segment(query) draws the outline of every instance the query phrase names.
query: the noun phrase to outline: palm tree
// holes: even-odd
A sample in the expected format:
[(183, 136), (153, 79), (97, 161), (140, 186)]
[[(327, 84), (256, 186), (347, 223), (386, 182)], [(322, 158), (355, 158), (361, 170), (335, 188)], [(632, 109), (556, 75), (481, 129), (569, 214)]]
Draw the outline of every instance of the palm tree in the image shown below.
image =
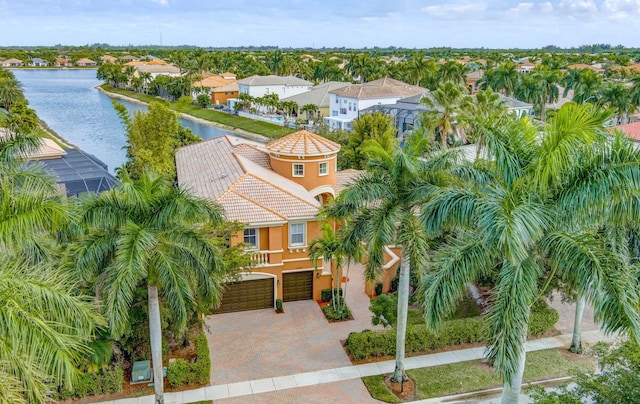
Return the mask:
[(546, 99), (546, 90), (545, 85), (540, 76), (535, 73), (528, 73), (523, 75), (516, 86), (515, 93), (515, 98), (522, 101), (533, 104), (536, 112), (541, 117)]
[(359, 53), (351, 57), (345, 67), (346, 71), (351, 74), (354, 79), (358, 79), (360, 83), (368, 82), (370, 78), (377, 65), (377, 61), (374, 61), (368, 53)]
[(488, 341), (486, 353), (504, 381), (502, 403), (517, 403), (525, 364), (525, 343), (531, 306), (544, 292), (553, 278), (558, 277), (594, 306), (596, 317), (607, 331), (630, 330), (635, 337), (640, 329), (637, 280), (633, 271), (618, 255), (612, 252), (599, 230), (602, 223), (613, 218), (637, 219), (636, 201), (640, 191), (640, 158), (629, 144), (607, 142), (597, 135), (607, 117), (590, 106), (582, 106), (571, 103), (562, 107), (546, 127), (540, 140), (538, 131), (524, 120), (506, 122), (489, 133), (494, 139), (487, 142), (488, 155), (493, 162), (480, 161), (476, 167), (483, 174), (471, 175), (474, 166), (461, 171), (460, 182), (434, 191), (421, 216), (422, 223), (430, 236), (446, 235), (446, 241), (433, 258), (432, 271), (423, 281), (425, 320), (429, 330), (437, 331), (444, 318), (450, 314), (470, 283), (474, 282), (482, 275), (492, 274), (497, 279), (488, 313)]
[(87, 345), (100, 321), (93, 307), (85, 297), (77, 295), (76, 281), (67, 274), (62, 273), (55, 252), (56, 243), (53, 235), (68, 223), (68, 216), (57, 186), (50, 175), (37, 165), (23, 163), (18, 159), (39, 144), (37, 137), (11, 133), (0, 141), (0, 364), (0, 402), (43, 403), (47, 401), (52, 387), (62, 384), (72, 387), (77, 371), (75, 366), (88, 349)]
[(3, 365), (0, 369), (0, 401), (18, 403), (48, 403), (52, 386), (62, 385), (72, 388), (77, 372), (76, 365), (88, 351), (88, 346), (97, 325), (102, 324), (89, 297), (76, 295), (76, 282), (67, 274), (62, 273), (54, 262), (34, 264), (27, 257), (0, 253), (0, 328), (0, 361)]
[(519, 74), (516, 69), (516, 66), (513, 62), (509, 61), (500, 65), (494, 69), (488, 69), (480, 80), (480, 88), (484, 90), (490, 88), (495, 91), (500, 92), (505, 96), (509, 96), (513, 94), (516, 88), (519, 78)]
[(308, 119), (310, 119), (315, 116), (319, 108), (317, 105), (313, 104), (306, 104), (301, 107), (300, 111), (306, 113), (307, 120)]
[(369, 281), (379, 279), (384, 263), (385, 247), (391, 245), (401, 245), (402, 250), (399, 279), (395, 369), (392, 378), (393, 382), (402, 382), (406, 380), (404, 368), (405, 342), (408, 304), (410, 271), (415, 271), (426, 262), (428, 248), (426, 234), (419, 224), (415, 209), (422, 200), (421, 195), (415, 191), (438, 179), (442, 168), (446, 166), (450, 155), (445, 154), (428, 161), (422, 159), (429, 146), (428, 140), (415, 133), (410, 136), (403, 149), (397, 146), (390, 154), (374, 140), (369, 140), (363, 146), (370, 159), (365, 172), (340, 194), (334, 202), (324, 206), (323, 215), (332, 220), (346, 221), (350, 224), (345, 230), (342, 240), (349, 246), (365, 241), (368, 258), (365, 267), (365, 278)]
[(616, 125), (627, 123), (629, 114), (635, 112), (636, 107), (633, 102), (633, 96), (631, 89), (620, 83), (609, 83), (600, 89), (599, 104), (613, 110), (616, 121)]
[(342, 293), (335, 294), (335, 290), (340, 288), (341, 284), (343, 262), (346, 254), (343, 248), (344, 245), (340, 239), (336, 237), (336, 232), (330, 224), (326, 223), (322, 227), (322, 237), (313, 239), (310, 243), (309, 252), (309, 256), (316, 270), (318, 269), (318, 261), (321, 257), (325, 266), (328, 262), (331, 269), (331, 302), (332, 306), (336, 312), (344, 308), (345, 304)]
[(9, 73), (2, 73), (0, 76), (0, 105), (9, 111), (12, 105), (12, 104), (16, 102), (24, 99), (24, 95), (22, 89), (22, 85), (15, 77), (11, 72), (0, 68), (0, 71), (4, 71)]
[(220, 207), (175, 188), (166, 178), (147, 173), (138, 181), (133, 181), (124, 170), (121, 184), (110, 191), (82, 201), (77, 212), (76, 223), (88, 232), (74, 245), (68, 255), (71, 265), (85, 281), (93, 284), (101, 301), (113, 338), (119, 338), (129, 327), (129, 312), (137, 285), (146, 285), (148, 293), (149, 321), (155, 395), (156, 403), (163, 403), (162, 345), (159, 294), (166, 303), (179, 333), (184, 330), (191, 310), (199, 299), (209, 305), (219, 303), (225, 272), (219, 249), (208, 236), (207, 227), (219, 225), (224, 218)]
[(431, 97), (425, 97), (420, 101), (433, 109), (422, 114), (420, 126), (424, 128), (433, 131), (432, 139), (434, 140), (439, 137), (442, 149), (448, 147), (449, 142), (466, 141), (462, 124), (458, 117), (472, 106), (473, 102), (466, 88), (462, 84), (446, 81), (439, 84), (436, 90), (431, 93)]
[(443, 84), (443, 82), (452, 82), (458, 84), (465, 84), (465, 76), (469, 69), (465, 65), (453, 60), (450, 60), (439, 66), (437, 74), (437, 80), (439, 85)]

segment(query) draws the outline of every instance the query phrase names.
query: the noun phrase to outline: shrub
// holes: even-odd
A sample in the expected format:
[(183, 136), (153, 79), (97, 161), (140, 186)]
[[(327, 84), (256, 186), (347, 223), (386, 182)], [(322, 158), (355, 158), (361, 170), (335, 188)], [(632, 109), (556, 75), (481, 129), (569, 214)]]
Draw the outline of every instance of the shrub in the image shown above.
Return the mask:
[(326, 306), (322, 308), (325, 315), (329, 320), (333, 320), (337, 321), (351, 318), (351, 313), (347, 306), (343, 306), (337, 310), (330, 306)]
[(69, 398), (80, 398), (92, 395), (107, 394), (118, 392), (122, 390), (124, 379), (124, 372), (122, 367), (122, 363), (118, 362), (108, 369), (103, 371), (85, 373), (81, 373), (78, 377), (71, 390), (64, 387), (61, 388), (58, 395), (60, 400), (65, 400)]
[(276, 299), (276, 310), (278, 313), (282, 313), (284, 312), (283, 308), (283, 304), (281, 299)]
[(199, 94), (196, 99), (199, 106), (202, 106), (200, 107), (205, 108), (211, 105), (212, 104), (210, 95), (208, 94)]
[[(321, 301), (324, 302), (331, 302), (331, 300), (332, 294), (331, 289), (325, 289), (321, 290)], [(334, 293), (338, 296), (342, 297), (343, 291), (341, 288), (334, 288)]]
[[(405, 349), (407, 353), (416, 352), (423, 352), (448, 346), (470, 343), (479, 343), (485, 341), (484, 317), (479, 316), (470, 318), (445, 321), (442, 326), (439, 335), (435, 335), (427, 330), (423, 324), (407, 326)], [(367, 330), (360, 332), (352, 332), (347, 338), (346, 344), (348, 352), (357, 360), (390, 355), (395, 355), (395, 342), (396, 332), (395, 328), (378, 331)], [(554, 326), (558, 319), (558, 314), (544, 302), (540, 302), (533, 305), (529, 329), (529, 335), (538, 335), (547, 332)]]
[(375, 285), (374, 290), (375, 294), (378, 296), (382, 295), (383, 285), (381, 282), (377, 282)]
[(546, 333), (553, 328), (559, 319), (557, 311), (552, 308), (543, 300), (538, 300), (532, 307), (529, 325), (529, 335), (538, 335)]
[(377, 325), (381, 324), (385, 327), (396, 326), (397, 300), (397, 293), (393, 293), (391, 294), (384, 294), (377, 297), (378, 298), (371, 299), (369, 310), (373, 313), (372, 322), (373, 325)]
[(173, 387), (194, 383), (203, 384), (208, 384), (210, 375), (210, 363), (209, 350), (205, 334), (201, 333), (196, 339), (195, 346), (197, 357), (195, 361), (190, 363), (183, 359), (178, 359), (167, 366), (167, 377), (169, 384)]

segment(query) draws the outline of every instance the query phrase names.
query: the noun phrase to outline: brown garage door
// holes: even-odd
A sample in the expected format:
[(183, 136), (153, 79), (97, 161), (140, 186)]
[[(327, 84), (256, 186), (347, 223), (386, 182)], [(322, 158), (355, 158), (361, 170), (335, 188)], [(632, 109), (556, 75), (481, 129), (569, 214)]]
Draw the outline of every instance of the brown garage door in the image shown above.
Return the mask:
[(214, 311), (215, 314), (275, 307), (274, 306), (274, 280), (269, 278), (267, 279), (250, 280), (229, 284), (223, 294), (221, 306)]
[(283, 273), (283, 302), (313, 299), (313, 271), (306, 271), (302, 272)]

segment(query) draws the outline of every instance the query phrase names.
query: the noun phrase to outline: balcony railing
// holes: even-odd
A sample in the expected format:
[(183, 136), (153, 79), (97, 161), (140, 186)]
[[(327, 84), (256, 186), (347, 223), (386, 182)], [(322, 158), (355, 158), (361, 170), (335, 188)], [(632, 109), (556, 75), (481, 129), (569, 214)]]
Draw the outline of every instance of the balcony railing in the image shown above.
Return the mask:
[(269, 258), (269, 254), (282, 253), (284, 250), (256, 250), (251, 252), (251, 259), (254, 266), (257, 267), (273, 266), (282, 265), (282, 262), (274, 263), (270, 263)]

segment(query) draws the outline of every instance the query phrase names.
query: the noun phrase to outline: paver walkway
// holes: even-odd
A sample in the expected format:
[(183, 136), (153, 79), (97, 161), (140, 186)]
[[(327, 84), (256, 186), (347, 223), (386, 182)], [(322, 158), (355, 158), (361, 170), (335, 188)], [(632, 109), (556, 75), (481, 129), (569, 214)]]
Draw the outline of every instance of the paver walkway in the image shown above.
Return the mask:
[[(284, 402), (286, 395), (269, 396), (269, 393), (291, 390), (292, 402), (296, 402), (303, 396), (306, 402), (327, 402), (325, 397), (320, 401), (314, 401), (312, 396), (318, 392), (314, 389), (307, 389), (310, 401), (306, 401), (306, 395), (300, 395), (298, 389), (313, 386), (325, 385), (335, 393), (336, 402), (376, 402), (370, 397), (364, 401), (359, 397), (351, 399), (354, 391), (351, 387), (358, 388), (356, 384), (346, 384), (337, 388), (331, 385), (336, 382), (357, 381), (362, 377), (389, 373), (393, 371), (395, 363), (392, 359), (387, 361), (340, 367), (283, 376), (270, 377), (256, 380), (209, 386), (193, 390), (165, 393), (165, 404), (173, 404), (192, 403), (196, 401), (233, 399), (224, 403), (275, 402)], [(405, 358), (405, 369), (423, 368), (451, 363), (482, 359), (483, 347), (472, 348)], [(527, 352), (570, 346), (571, 334), (557, 336), (528, 341), (526, 347)], [(154, 396), (141, 397), (110, 401), (104, 403), (121, 404), (153, 404)], [(591, 330), (583, 333), (583, 343), (590, 344), (606, 339), (599, 330)], [(438, 401), (426, 400), (432, 403)]]

